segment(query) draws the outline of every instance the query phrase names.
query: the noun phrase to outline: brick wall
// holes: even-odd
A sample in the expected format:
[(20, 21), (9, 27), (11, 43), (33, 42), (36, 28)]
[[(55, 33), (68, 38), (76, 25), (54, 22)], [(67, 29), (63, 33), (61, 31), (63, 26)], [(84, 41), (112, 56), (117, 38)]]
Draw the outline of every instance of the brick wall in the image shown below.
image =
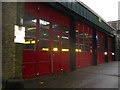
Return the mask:
[(14, 26), (15, 24), (19, 24), (19, 18), (24, 14), (20, 14), (23, 13), (24, 9), (23, 8), (24, 5), (22, 3), (12, 2), (3, 2), (2, 5), (2, 75), (3, 79), (16, 78), (16, 77), (18, 78), (22, 78), (22, 44), (15, 44), (14, 41)]

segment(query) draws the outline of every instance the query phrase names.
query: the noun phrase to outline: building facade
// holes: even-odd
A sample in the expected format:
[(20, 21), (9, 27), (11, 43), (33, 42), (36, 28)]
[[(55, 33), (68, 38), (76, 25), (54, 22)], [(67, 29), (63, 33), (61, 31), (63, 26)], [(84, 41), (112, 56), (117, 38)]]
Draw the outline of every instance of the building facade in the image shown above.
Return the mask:
[[(33, 3), (27, 2), (23, 3), (3, 3), (2, 8), (3, 6), (3, 49), (4, 47), (3, 54), (3, 79), (15, 78), (24, 79), (29, 79), (53, 74), (57, 74), (63, 72), (68, 72), (73, 71), (77, 69), (89, 66), (108, 62), (115, 61), (115, 40), (114, 29), (110, 27), (107, 23), (96, 14), (83, 4), (79, 2), (56, 2), (52, 3), (48, 2), (44, 3), (40, 2)], [(19, 38), (18, 40), (15, 38)]]
[(118, 21), (111, 21), (107, 23), (114, 28), (115, 28), (116, 32), (116, 58), (119, 62), (120, 61), (119, 57), (120, 59), (120, 20), (116, 20)]

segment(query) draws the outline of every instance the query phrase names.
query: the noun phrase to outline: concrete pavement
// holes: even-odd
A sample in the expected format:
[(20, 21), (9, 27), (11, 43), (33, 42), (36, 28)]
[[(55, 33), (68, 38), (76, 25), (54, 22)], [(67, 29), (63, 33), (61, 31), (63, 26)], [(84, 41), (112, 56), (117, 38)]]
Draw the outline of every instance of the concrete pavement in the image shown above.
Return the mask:
[(76, 70), (72, 72), (59, 74), (58, 75), (54, 75), (43, 78), (40, 78), (33, 80), (24, 81), (24, 84), (25, 88), (118, 88), (118, 76), (119, 78), (118, 71), (118, 63), (116, 60), (115, 62), (111, 62), (97, 65), (98, 66), (91, 66), (84, 68)]

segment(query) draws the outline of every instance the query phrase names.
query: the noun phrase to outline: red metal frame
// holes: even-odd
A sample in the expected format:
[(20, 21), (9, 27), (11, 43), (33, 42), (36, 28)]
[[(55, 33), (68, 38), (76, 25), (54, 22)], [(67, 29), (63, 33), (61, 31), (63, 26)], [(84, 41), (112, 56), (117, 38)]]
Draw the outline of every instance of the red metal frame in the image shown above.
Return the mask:
[[(69, 17), (53, 9), (53, 8), (41, 3), (42, 4), (30, 3), (26, 2), (25, 5), (25, 12), (31, 14), (37, 18), (36, 27), (37, 28), (36, 33), (36, 49), (34, 50), (23, 50), (23, 78), (25, 79), (34, 78), (38, 76), (43, 76), (51, 74), (55, 74), (61, 72), (69, 72), (70, 70), (70, 53), (69, 51), (65, 52), (62, 52), (62, 35), (63, 35), (62, 31), (62, 27), (63, 25), (69, 27)], [(51, 47), (49, 51), (41, 51), (39, 48), (41, 47), (39, 46), (40, 40), (39, 36), (40, 38), (39, 32), (40, 34), (40, 27), (41, 29), (39, 22), (40, 24), (39, 19), (43, 19), (51, 21), (50, 22), (50, 47)], [(55, 42), (59, 42), (53, 40), (53, 35), (55, 34), (59, 34), (60, 36), (60, 40), (59, 51), (55, 52), (56, 51), (52, 51), (54, 41)], [(53, 22), (61, 25), (61, 28), (59, 32), (52, 30), (52, 24)]]
[[(99, 32), (97, 32), (98, 37), (97, 44), (97, 62), (98, 64), (105, 63), (106, 62), (105, 57), (105, 53), (104, 55), (105, 51), (105, 35), (103, 33)], [(100, 46), (101, 47), (98, 47), (98, 44), (101, 39), (102, 43), (101, 42)], [(100, 50), (102, 51), (98, 51), (99, 48), (102, 49)]]
[[(88, 66), (93, 64), (92, 53), (93, 55), (92, 50), (89, 51), (86, 51), (76, 52), (76, 68), (79, 68)], [(88, 26), (84, 24), (79, 22), (80, 21), (76, 21), (76, 30), (78, 30), (78, 34), (77, 38), (78, 46), (77, 47), (79, 48), (81, 44), (80, 43), (80, 38), (81, 38), (79, 34), (80, 34), (80, 30), (81, 31), (84, 33), (89, 34), (87, 35), (92, 35), (92, 29)], [(86, 46), (90, 47), (90, 42), (89, 38), (85, 38), (84, 36), (83, 41), (83, 46)], [(88, 41), (87, 45), (86, 42), (85, 44), (86, 40), (88, 40)]]

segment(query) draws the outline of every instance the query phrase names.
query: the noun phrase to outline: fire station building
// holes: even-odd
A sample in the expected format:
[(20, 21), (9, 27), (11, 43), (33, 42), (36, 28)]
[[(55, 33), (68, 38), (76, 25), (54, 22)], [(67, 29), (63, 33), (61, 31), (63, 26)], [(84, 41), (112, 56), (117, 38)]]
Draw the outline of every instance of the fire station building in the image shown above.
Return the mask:
[(111, 27), (98, 15), (88, 7), (82, 3), (77, 1), (73, 2), (64, 2), (59, 2), (11, 2), (7, 2), (1, 4), (3, 9), (2, 13), (3, 25), (2, 24), (3, 29), (2, 33), (3, 41), (2, 40), (3, 46), (2, 64), (3, 74), (3, 79), (15, 78), (24, 79), (32, 79), (38, 77), (52, 75), (65, 72), (65, 73), (73, 71), (77, 69), (104, 63), (108, 63), (115, 60), (115, 36), (114, 34), (115, 30)]

